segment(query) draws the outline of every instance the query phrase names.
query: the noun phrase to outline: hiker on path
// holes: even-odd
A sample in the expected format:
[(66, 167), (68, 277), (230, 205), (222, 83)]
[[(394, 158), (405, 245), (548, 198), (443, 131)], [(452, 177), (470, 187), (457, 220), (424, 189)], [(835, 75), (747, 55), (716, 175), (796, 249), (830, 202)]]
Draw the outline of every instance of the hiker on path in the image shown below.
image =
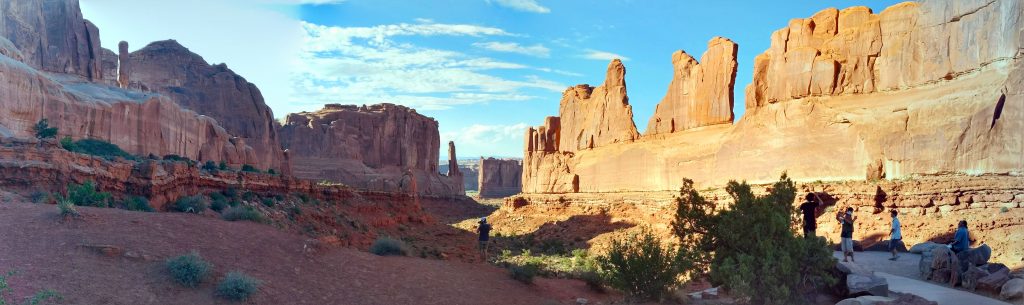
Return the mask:
[(818, 207), (824, 204), (815, 192), (809, 192), (805, 198), (805, 202), (800, 205), (799, 208), (803, 214), (803, 227), (805, 238), (815, 237), (816, 223), (816, 212)]
[(842, 226), (841, 233), (841, 249), (843, 253), (843, 262), (847, 262), (847, 256), (849, 256), (849, 261), (854, 261), (854, 252), (852, 236), (854, 229), (854, 223), (857, 219), (853, 214), (853, 207), (847, 207), (846, 212), (841, 215), (837, 216), (837, 220), (841, 222)]
[(969, 233), (967, 228), (967, 224), (966, 220), (961, 220), (955, 233), (953, 242), (950, 245), (951, 250), (955, 253), (959, 253), (965, 251), (969, 249), (970, 243)]
[(899, 257), (897, 254), (897, 247), (902, 244), (901, 224), (898, 218), (898, 211), (894, 209), (890, 213), (892, 220), (892, 227), (890, 231), (890, 241), (888, 247), (889, 251), (893, 254), (890, 260), (896, 261)]
[(479, 234), (478, 242), (479, 240), (479, 249), (485, 260), (488, 256), (489, 240), (489, 233), (492, 229), (491, 225), (487, 223), (486, 217), (482, 217), (479, 222), (477, 230)]

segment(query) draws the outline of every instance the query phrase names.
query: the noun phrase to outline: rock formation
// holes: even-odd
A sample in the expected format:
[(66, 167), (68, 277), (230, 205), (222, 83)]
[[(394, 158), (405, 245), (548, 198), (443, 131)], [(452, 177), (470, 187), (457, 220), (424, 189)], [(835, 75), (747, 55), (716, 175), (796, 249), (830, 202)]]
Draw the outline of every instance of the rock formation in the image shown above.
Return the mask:
[(99, 47), (99, 30), (82, 18), (76, 1), (52, 1), (19, 0), (0, 2), (0, 72), (0, 137), (32, 137), (32, 126), (45, 117), (52, 126), (59, 128), (59, 136), (69, 136), (75, 139), (92, 138), (108, 141), (133, 154), (162, 156), (172, 154), (194, 159), (243, 163), (254, 161), (247, 152), (253, 149), (238, 142), (230, 142), (232, 136), (213, 119), (182, 108), (163, 95), (126, 90), (110, 86), (103, 79), (117, 68), (110, 52)]
[[(465, 159), (461, 160), (458, 160), (459, 171), (463, 177), (464, 190), (468, 192), (471, 191), (478, 191), (479, 161), (474, 159)], [(439, 173), (443, 173), (445, 174), (449, 172), (449, 164), (439, 164)]]
[[(320, 111), (289, 114), (279, 132), (282, 146), (289, 151), (293, 172), (296, 176), (304, 178), (336, 181), (356, 187), (377, 190), (408, 190), (408, 185), (403, 183), (402, 178), (409, 171), (416, 178), (419, 193), (429, 195), (464, 195), (464, 189), (461, 175), (457, 169), (443, 176), (438, 172), (439, 152), (439, 141), (438, 123), (433, 119), (417, 113), (414, 109), (392, 104), (381, 104), (366, 106), (328, 104)], [(454, 144), (449, 144), (449, 167), (455, 161)]]
[(521, 191), (522, 164), (520, 160), (510, 159), (480, 158), (479, 163), (480, 172), (478, 185), (479, 187), (479, 196), (483, 198), (497, 198), (506, 197), (517, 194)]
[(172, 40), (154, 42), (139, 50), (131, 53), (129, 57), (127, 71), (129, 87), (149, 90), (163, 94), (183, 107), (213, 118), (230, 133), (245, 140), (246, 144), (252, 147), (256, 162), (251, 164), (261, 169), (281, 169), (283, 157), (279, 144), (275, 122), (271, 109), (266, 105), (260, 92), (257, 87), (232, 71), (224, 64), (210, 65), (200, 56)]
[(119, 87), (127, 89), (130, 83), (130, 77), (131, 65), (129, 47), (127, 41), (120, 41), (118, 45), (118, 61), (120, 64), (118, 69), (117, 80)]
[(446, 175), (450, 177), (458, 176), (462, 176), (458, 163), (456, 154), (456, 150), (454, 141), (448, 141), (448, 154), (449, 158), (448, 165), (448, 171)]
[[(834, 180), (899, 179), (930, 175), (1024, 174), (1024, 96), (1024, 64), (1019, 53), (1024, 25), (1021, 1), (998, 0), (957, 2), (931, 1), (897, 4), (876, 15), (864, 7), (824, 10), (807, 19), (793, 19), (788, 27), (772, 33), (772, 47), (755, 59), (753, 82), (747, 88), (747, 112), (735, 125), (717, 124), (686, 131), (695, 120), (669, 120), (661, 113), (682, 100), (671, 95), (690, 81), (680, 75), (691, 62), (682, 52), (674, 55), (677, 77), (654, 117), (645, 137), (606, 136), (636, 133), (628, 120), (617, 129), (579, 128), (582, 108), (598, 117), (618, 118), (622, 111), (609, 115), (605, 104), (592, 104), (588, 107), (568, 107), (576, 96), (587, 96), (586, 85), (564, 95), (559, 117), (548, 117), (544, 126), (527, 129), (524, 158), (523, 185), (525, 193), (669, 191), (677, 188), (684, 177), (706, 186), (720, 185), (732, 179), (761, 183), (773, 182), (783, 170), (799, 181)], [(705, 58), (695, 68), (705, 75), (728, 75), (733, 68)], [(723, 99), (696, 100), (689, 109), (714, 109)], [(715, 92), (732, 92), (732, 87), (720, 89), (708, 84), (696, 86)], [(610, 72), (607, 83), (621, 84), (623, 101), (626, 87)], [(706, 56), (719, 53), (713, 39)], [(620, 64), (613, 62), (609, 70), (615, 72)], [(590, 141), (592, 130), (602, 130)], [(702, 113), (682, 117), (702, 118)]]
[(15, 0), (0, 1), (0, 36), (6, 37), (13, 45), (17, 46), (24, 57), (21, 61), (34, 68), (43, 71), (78, 75), (95, 81), (103, 77), (100, 68), (101, 53), (99, 31), (93, 24), (83, 19), (77, 0), (57, 1)]
[(716, 37), (709, 41), (707, 50), (701, 58), (701, 64), (683, 50), (673, 53), (672, 58), (674, 69), (674, 76), (664, 99), (658, 104), (654, 114), (650, 119), (645, 134), (670, 133), (708, 125), (733, 123), (733, 90), (737, 67), (736, 56), (738, 48), (736, 44), (727, 38)]
[(598, 147), (614, 143), (631, 141), (639, 137), (638, 133), (632, 118), (632, 109), (628, 102), (625, 83), (625, 69), (620, 60), (614, 59), (608, 66), (605, 80), (603, 84), (595, 88), (584, 84), (569, 88), (564, 92), (560, 103), (561, 131), (565, 136), (561, 137), (559, 145), (562, 151), (570, 152)]

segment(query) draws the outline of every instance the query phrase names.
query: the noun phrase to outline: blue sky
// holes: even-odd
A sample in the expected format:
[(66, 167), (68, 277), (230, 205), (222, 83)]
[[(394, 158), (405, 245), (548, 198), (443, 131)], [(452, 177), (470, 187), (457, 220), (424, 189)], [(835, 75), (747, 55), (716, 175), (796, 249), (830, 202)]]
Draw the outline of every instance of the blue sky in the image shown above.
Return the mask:
[(133, 51), (152, 41), (173, 38), (214, 64), (223, 62), (259, 87), (277, 117), (284, 117), (287, 113), (320, 109), (324, 103), (365, 104), (388, 102), (410, 106), (438, 120), (443, 141), (455, 140), (460, 157), (495, 156), (521, 156), (525, 126), (541, 124), (545, 116), (557, 115), (562, 89), (582, 82), (599, 86), (610, 58), (623, 58), (627, 71), (626, 81), (637, 127), (642, 132), (672, 77), (671, 53), (681, 49), (699, 58), (712, 36), (728, 37), (739, 45), (735, 111), (738, 119), (743, 113), (743, 91), (751, 79), (753, 58), (768, 48), (770, 33), (787, 25), (791, 18), (806, 18), (827, 7), (869, 6), (876, 13), (899, 1), (819, 1), (543, 0), (177, 0), (80, 0), (84, 16), (100, 26), (103, 46), (115, 50), (118, 41), (127, 40)]

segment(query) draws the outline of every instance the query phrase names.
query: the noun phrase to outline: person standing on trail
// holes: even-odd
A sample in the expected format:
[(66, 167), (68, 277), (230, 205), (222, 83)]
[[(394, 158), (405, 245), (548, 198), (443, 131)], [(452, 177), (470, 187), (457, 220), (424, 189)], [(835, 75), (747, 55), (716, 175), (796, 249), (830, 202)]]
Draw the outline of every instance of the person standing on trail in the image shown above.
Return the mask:
[(890, 213), (892, 219), (892, 223), (890, 233), (890, 241), (888, 247), (889, 251), (893, 254), (890, 260), (896, 261), (899, 257), (897, 254), (897, 247), (902, 244), (901, 224), (898, 218), (898, 211), (894, 209)]
[(849, 261), (854, 261), (854, 251), (852, 237), (854, 229), (854, 223), (856, 218), (853, 214), (853, 207), (847, 207), (846, 212), (836, 218), (842, 223), (841, 236), (841, 249), (843, 253), (843, 262), (847, 262), (847, 256), (849, 256)]
[(805, 202), (800, 205), (799, 208), (803, 214), (803, 227), (805, 238), (811, 238), (816, 236), (815, 232), (816, 228), (816, 212), (818, 207), (823, 204), (822, 200), (818, 197), (816, 193), (810, 192), (805, 196)]
[(491, 225), (487, 223), (486, 217), (482, 217), (479, 222), (477, 230), (479, 234), (478, 243), (479, 241), (479, 249), (485, 260), (488, 256), (489, 240), (489, 233), (492, 229)]

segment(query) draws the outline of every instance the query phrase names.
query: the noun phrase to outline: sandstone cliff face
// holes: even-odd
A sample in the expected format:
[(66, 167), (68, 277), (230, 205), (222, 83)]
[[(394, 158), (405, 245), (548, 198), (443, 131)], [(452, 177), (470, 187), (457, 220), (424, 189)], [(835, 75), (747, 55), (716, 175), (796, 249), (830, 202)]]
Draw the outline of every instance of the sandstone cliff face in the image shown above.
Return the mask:
[[(279, 132), (281, 145), (289, 151), (293, 173), (302, 178), (331, 180), (362, 188), (377, 190), (408, 190), (411, 186), (407, 185), (410, 174), (416, 179), (419, 193), (437, 195), (464, 195), (464, 188), (457, 167), (447, 176), (438, 175), (439, 149), (439, 135), (437, 122), (431, 118), (416, 113), (414, 109), (392, 104), (382, 104), (367, 106), (329, 104), (317, 112), (306, 112), (289, 114)], [(450, 160), (454, 160), (454, 145), (450, 142)]]
[(479, 163), (480, 172), (478, 185), (479, 187), (479, 196), (483, 198), (495, 198), (506, 197), (517, 194), (521, 191), (522, 185), (521, 181), (522, 173), (522, 165), (520, 160), (510, 159), (480, 158)]
[(99, 31), (95, 26), (83, 18), (77, 0), (57, 1), (17, 0), (0, 1), (0, 36), (4, 36), (20, 49), (24, 56), (23, 62), (36, 69), (49, 72), (73, 74), (96, 80), (103, 78), (100, 66), (101, 54)]
[(701, 58), (700, 64), (692, 56), (681, 50), (673, 53), (672, 58), (674, 69), (674, 76), (664, 99), (658, 104), (654, 114), (649, 121), (645, 135), (675, 132), (709, 125), (733, 123), (733, 90), (737, 67), (736, 56), (738, 48), (736, 44), (727, 38), (715, 37), (708, 44), (708, 48)]
[(167, 96), (183, 107), (213, 118), (230, 133), (243, 139), (245, 143), (253, 148), (254, 165), (262, 169), (272, 168), (278, 170), (285, 167), (282, 163), (284, 157), (277, 138), (277, 132), (272, 112), (265, 103), (261, 94), (257, 87), (229, 69), (224, 64), (210, 65), (203, 58), (172, 40), (154, 42), (129, 55), (127, 74), (129, 87), (157, 92)]
[(41, 119), (47, 118), (52, 126), (59, 128), (59, 136), (69, 136), (73, 138), (95, 138), (111, 142), (131, 153), (139, 155), (153, 154), (160, 156), (173, 154), (196, 159), (247, 163), (251, 158), (248, 153), (251, 149), (242, 142), (231, 142), (232, 136), (212, 119), (181, 108), (165, 96), (121, 89), (109, 86), (113, 82), (103, 79), (117, 71), (117, 62), (111, 51), (100, 48), (99, 30), (81, 17), (77, 1), (40, 1), (19, 0), (0, 2), (0, 61), (0, 137), (32, 137), (32, 126)]
[(797, 19), (772, 35), (772, 47), (755, 60), (754, 82), (747, 88), (747, 114), (734, 125), (722, 124), (664, 134), (659, 125), (638, 139), (580, 150), (550, 143), (552, 138), (566, 139), (564, 116), (559, 129), (557, 119), (526, 131), (523, 178), (524, 193), (609, 192), (672, 190), (686, 177), (702, 185), (719, 185), (733, 178), (762, 184), (775, 180), (783, 170), (799, 181), (893, 179), (938, 175), (1024, 174), (1024, 99), (1024, 64), (1019, 53), (1024, 27), (1021, 1), (986, 1), (901, 3), (875, 15), (863, 7), (824, 10), (807, 19)]
[(604, 83), (596, 88), (585, 85), (577, 85), (566, 90), (563, 94), (559, 109), (561, 126), (560, 149), (569, 152), (593, 148), (619, 142), (628, 142), (640, 137), (633, 121), (632, 109), (628, 102), (625, 83), (625, 68), (617, 58), (609, 64)]

